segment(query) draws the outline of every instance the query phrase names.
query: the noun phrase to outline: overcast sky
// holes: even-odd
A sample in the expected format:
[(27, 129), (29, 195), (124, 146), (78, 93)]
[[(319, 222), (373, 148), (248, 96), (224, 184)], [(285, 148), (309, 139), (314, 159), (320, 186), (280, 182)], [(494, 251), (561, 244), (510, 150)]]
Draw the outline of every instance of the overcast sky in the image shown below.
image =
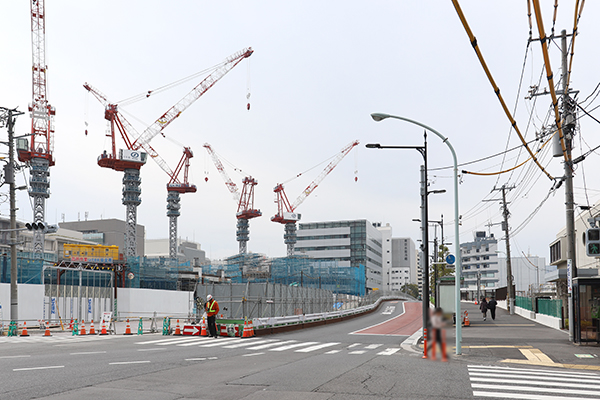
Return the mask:
[[(110, 146), (101, 104), (81, 87), (85, 81), (98, 88), (115, 102), (174, 81), (217, 64), (230, 55), (250, 45), (256, 53), (236, 67), (166, 129), (152, 144), (174, 169), (181, 155), (181, 143), (194, 149), (190, 178), (199, 192), (182, 196), (179, 236), (199, 242), (212, 259), (237, 254), (235, 235), (236, 205), (202, 146), (206, 142), (231, 163), (259, 180), (255, 200), (264, 217), (251, 220), (249, 250), (275, 256), (284, 256), (283, 226), (269, 221), (276, 211), (272, 189), (277, 184), (326, 160), (355, 138), (361, 142), (298, 209), (303, 222), (360, 219), (392, 224), (394, 236), (420, 237), (418, 224), (410, 221), (420, 216), (419, 178), (420, 154), (409, 150), (367, 150), (363, 144), (421, 145), (423, 129), (392, 119), (375, 124), (368, 114), (379, 111), (420, 120), (448, 136), (463, 163), (504, 151), (511, 127), (489, 84), (450, 1), (240, 1), (226, 2), (180, 1), (47, 1), (47, 53), (49, 100), (56, 108), (55, 165), (51, 170), (51, 194), (46, 206), (48, 223), (84, 219), (87, 211), (90, 219), (126, 217), (121, 200), (121, 173), (98, 167), (95, 158)], [(515, 104), (529, 30), (525, 2), (462, 1), (461, 5), (490, 68), (511, 110)], [(513, 230), (523, 223), (544, 198), (553, 183), (528, 163), (512, 175), (486, 177), (463, 175), (460, 187), (461, 241), (472, 240), (473, 230), (487, 230), (486, 224), (500, 222), (499, 204), (481, 200), (495, 198), (490, 189), (505, 183), (518, 187), (509, 194)], [(27, 1), (0, 2), (0, 106), (26, 108), (31, 99), (30, 7)], [(600, 81), (598, 44), (600, 3), (586, 2), (577, 37), (571, 85), (583, 100)], [(512, 241), (515, 255), (528, 252), (548, 258), (548, 247), (564, 224), (564, 191), (561, 187)], [(146, 227), (147, 238), (168, 238), (166, 210), (166, 174), (150, 160), (142, 169), (142, 203), (138, 210), (138, 222)], [(533, 42), (528, 51), (516, 119), (530, 141), (544, 124), (551, 100), (548, 95), (525, 101), (529, 86), (538, 83), (544, 65), (539, 42)], [(128, 118), (140, 132), (198, 83), (198, 79), (123, 109), (139, 119)], [(447, 194), (430, 196), (430, 220), (445, 215), (446, 240), (454, 243), (451, 169), (430, 171), (431, 189), (448, 189)], [(575, 196), (578, 205), (599, 200), (598, 155), (592, 154), (575, 172)], [(581, 118), (581, 135), (576, 136), (575, 156), (599, 144), (598, 124), (585, 116)], [(451, 154), (437, 137), (429, 135), (429, 168), (451, 166)], [(572, 30), (574, 1), (560, 1), (556, 30)], [(292, 201), (318, 174), (322, 166), (286, 184), (286, 192)], [(501, 168), (502, 156), (466, 166), (465, 170), (494, 172)], [(32, 219), (30, 200), (23, 191), (18, 196), (18, 218), (25, 221)], [(562, 164), (548, 155), (541, 158), (552, 175), (562, 176)], [(550, 45), (554, 77), (560, 76), (560, 55), (557, 45)], [(552, 25), (552, 1), (541, 1), (548, 34)], [(30, 120), (26, 114), (17, 120), (17, 134), (29, 133)], [(508, 152), (504, 169), (524, 159), (524, 152)], [(229, 169), (232, 179), (238, 184), (244, 176)], [(8, 202), (0, 204), (0, 214), (9, 215)], [(246, 109), (247, 86), (251, 86), (250, 111)], [(513, 132), (507, 147), (521, 143)], [(501, 238), (499, 225), (490, 230)], [(531, 109), (532, 122), (526, 130)]]

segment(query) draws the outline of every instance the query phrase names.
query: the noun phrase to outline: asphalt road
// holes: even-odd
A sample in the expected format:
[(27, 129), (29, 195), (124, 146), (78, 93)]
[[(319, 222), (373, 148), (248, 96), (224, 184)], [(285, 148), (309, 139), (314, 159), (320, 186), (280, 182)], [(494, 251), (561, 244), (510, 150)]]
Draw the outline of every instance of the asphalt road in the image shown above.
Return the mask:
[[(487, 389), (488, 377), (492, 374), (501, 381), (503, 375), (537, 373), (495, 366), (492, 360), (477, 359), (481, 364), (473, 365), (472, 360), (454, 359), (447, 363), (423, 360), (418, 349), (400, 345), (409, 337), (397, 326), (412, 324), (418, 316), (401, 302), (386, 302), (374, 313), (347, 321), (293, 332), (249, 339), (182, 337), (157, 335), (72, 337), (65, 334), (57, 334), (51, 338), (36, 336), (28, 338), (0, 338), (0, 399), (7, 399), (162, 399), (246, 399), (308, 399), (471, 399), (474, 393), (489, 398), (489, 393), (500, 393), (506, 384), (494, 383)], [(540, 397), (535, 393), (519, 390), (535, 397), (509, 397), (540, 399), (593, 398), (597, 397)], [(600, 379), (595, 373), (567, 378), (587, 380)], [(551, 378), (546, 386), (556, 389)], [(551, 391), (545, 395), (554, 396)]]

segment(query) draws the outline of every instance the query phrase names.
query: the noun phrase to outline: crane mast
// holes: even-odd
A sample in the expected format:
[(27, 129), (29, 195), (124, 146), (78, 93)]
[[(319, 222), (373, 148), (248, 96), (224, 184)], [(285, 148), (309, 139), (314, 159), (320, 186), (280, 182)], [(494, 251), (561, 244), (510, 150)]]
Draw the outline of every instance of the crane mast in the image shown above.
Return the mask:
[[(244, 59), (251, 56), (253, 52), (252, 48), (247, 48), (230, 56), (224, 61), (208, 76), (204, 79), (176, 104), (170, 108), (140, 134), (134, 128), (118, 110), (118, 104), (110, 102), (104, 94), (85, 82), (84, 88), (93, 95), (105, 108), (105, 119), (109, 121), (112, 146), (110, 155), (105, 151), (98, 159), (98, 166), (124, 172), (123, 183), (123, 195), (122, 202), (126, 207), (126, 219), (128, 225), (125, 244), (125, 255), (130, 256), (136, 256), (136, 248), (137, 208), (141, 202), (141, 186), (140, 169), (145, 163), (148, 155), (171, 177), (176, 176), (166, 162), (150, 144), (151, 140), (160, 133), (215, 84)], [(115, 128), (118, 130), (126, 146), (126, 150), (121, 149), (117, 155)], [(174, 208), (176, 202), (175, 195), (173, 195), (172, 203)], [(175, 209), (173, 213), (179, 213)], [(170, 227), (170, 238), (172, 233)], [(180, 193), (176, 191), (172, 193)]]
[[(29, 142), (25, 139), (17, 141), (18, 160), (27, 163), (30, 169), (29, 196), (33, 199), (33, 222), (45, 222), (45, 200), (50, 197), (49, 188), (49, 167), (54, 165), (53, 150), (54, 120), (55, 108), (50, 105), (47, 98), (47, 82), (46, 77), (47, 67), (45, 59), (45, 0), (31, 0), (31, 29), (32, 51), (32, 101), (28, 108), (31, 113), (31, 136)], [(44, 248), (44, 233), (40, 230), (36, 230), (33, 237), (33, 250), (35, 258), (43, 258)]]
[(308, 186), (304, 190), (296, 199), (294, 203), (290, 203), (284, 188), (283, 184), (276, 184), (274, 191), (276, 197), (275, 201), (278, 209), (277, 214), (271, 218), (271, 221), (283, 224), (285, 225), (284, 242), (287, 247), (287, 256), (293, 256), (294, 252), (294, 248), (297, 241), (296, 230), (297, 232), (296, 222), (301, 219), (301, 214), (294, 212), (318, 186), (333, 170), (352, 149), (360, 143), (357, 139), (344, 147), (334, 158)]
[(210, 144), (206, 143), (203, 145), (211, 156), (216, 168), (221, 176), (228, 190), (234, 195), (234, 199), (238, 205), (236, 216), (237, 221), (236, 226), (236, 239), (239, 244), (239, 254), (247, 254), (247, 243), (249, 240), (249, 221), (250, 219), (262, 216), (262, 212), (258, 209), (254, 208), (254, 188), (259, 182), (250, 176), (246, 177), (242, 180), (243, 186), (240, 195), (237, 185), (231, 180), (218, 156)]
[[(171, 179), (167, 185), (167, 216), (169, 219), (169, 256), (172, 260), (177, 258), (178, 217), (180, 216), (180, 194), (191, 193), (195, 193), (197, 189), (196, 185), (189, 184), (188, 179), (188, 173), (190, 164), (190, 160), (194, 155), (189, 147), (184, 147), (183, 151), (183, 155), (174, 171), (170, 176)], [(183, 168), (184, 175), (183, 181), (179, 181), (179, 175)]]

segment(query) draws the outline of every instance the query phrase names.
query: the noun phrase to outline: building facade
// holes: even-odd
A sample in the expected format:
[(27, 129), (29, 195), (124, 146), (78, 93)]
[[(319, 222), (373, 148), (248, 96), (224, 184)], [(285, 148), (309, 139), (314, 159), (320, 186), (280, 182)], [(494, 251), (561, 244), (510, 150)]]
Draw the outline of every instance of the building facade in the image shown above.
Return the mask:
[(415, 243), (411, 238), (392, 238), (392, 266), (390, 274), (391, 290), (399, 290), (406, 284), (413, 283), (417, 283), (417, 277), (416, 275), (417, 265)]
[[(186, 261), (190, 261), (192, 266), (202, 266), (206, 261), (205, 251), (202, 250), (199, 243), (184, 241), (178, 238), (178, 257), (180, 262)], [(162, 257), (167, 258), (170, 256), (169, 251), (169, 238), (164, 239), (147, 239), (145, 242), (146, 257)]]
[(367, 220), (361, 220), (339, 221), (305, 223), (301, 223), (297, 232), (297, 243), (295, 249), (295, 255), (306, 255), (312, 258), (330, 261), (337, 261), (339, 266), (358, 268), (362, 265), (365, 271), (366, 290), (383, 289), (383, 254), (382, 233)]
[(462, 265), (462, 275), (464, 282), (461, 286), (462, 297), (471, 300), (476, 299), (478, 292), (481, 296), (494, 294), (497, 288), (507, 285), (500, 282), (499, 276), (498, 253), (498, 244), (496, 239), (493, 234), (489, 235), (484, 231), (475, 231), (473, 242), (462, 243), (460, 246)]
[[(88, 240), (103, 245), (115, 245), (119, 247), (119, 252), (124, 253), (125, 236), (128, 226), (125, 221), (116, 219), (104, 219), (102, 220), (93, 220), (66, 222), (58, 223), (61, 228), (82, 232), (84, 240)], [(136, 230), (136, 256), (145, 256), (145, 230), (144, 226), (138, 224)]]
[(373, 223), (377, 230), (381, 232), (382, 254), (382, 289), (387, 290), (392, 290), (392, 277), (391, 273), (393, 260), (392, 259), (393, 256), (392, 251), (392, 228), (389, 223), (383, 225), (380, 223)]
[[(546, 261), (544, 257), (528, 255), (527, 257), (511, 257), (511, 268), (515, 287), (516, 295), (521, 296), (530, 296), (539, 292), (546, 282)], [(506, 261), (505, 256), (498, 259), (499, 272), (498, 275), (500, 287), (507, 286)]]

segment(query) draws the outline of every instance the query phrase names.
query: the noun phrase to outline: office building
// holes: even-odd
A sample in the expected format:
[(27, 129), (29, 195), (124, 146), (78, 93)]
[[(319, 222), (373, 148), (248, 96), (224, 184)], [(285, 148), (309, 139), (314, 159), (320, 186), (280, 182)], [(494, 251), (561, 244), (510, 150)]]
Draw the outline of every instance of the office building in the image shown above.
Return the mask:
[(413, 283), (417, 283), (417, 275), (416, 277), (417, 265), (415, 244), (411, 238), (392, 238), (392, 265), (390, 273), (391, 290), (399, 290), (406, 284)]
[(357, 268), (364, 267), (365, 271), (366, 290), (383, 289), (383, 256), (382, 233), (367, 220), (360, 220), (301, 223), (297, 232), (297, 243), (295, 249), (295, 255), (306, 255), (312, 258), (328, 261), (337, 261), (340, 267)]
[(491, 296), (498, 288), (507, 285), (500, 282), (498, 264), (498, 243), (493, 234), (488, 235), (486, 231), (475, 231), (473, 242), (461, 243), (460, 247), (462, 264), (462, 276), (465, 280), (461, 286), (462, 299), (474, 300), (478, 296), (478, 292), (480, 296)]

